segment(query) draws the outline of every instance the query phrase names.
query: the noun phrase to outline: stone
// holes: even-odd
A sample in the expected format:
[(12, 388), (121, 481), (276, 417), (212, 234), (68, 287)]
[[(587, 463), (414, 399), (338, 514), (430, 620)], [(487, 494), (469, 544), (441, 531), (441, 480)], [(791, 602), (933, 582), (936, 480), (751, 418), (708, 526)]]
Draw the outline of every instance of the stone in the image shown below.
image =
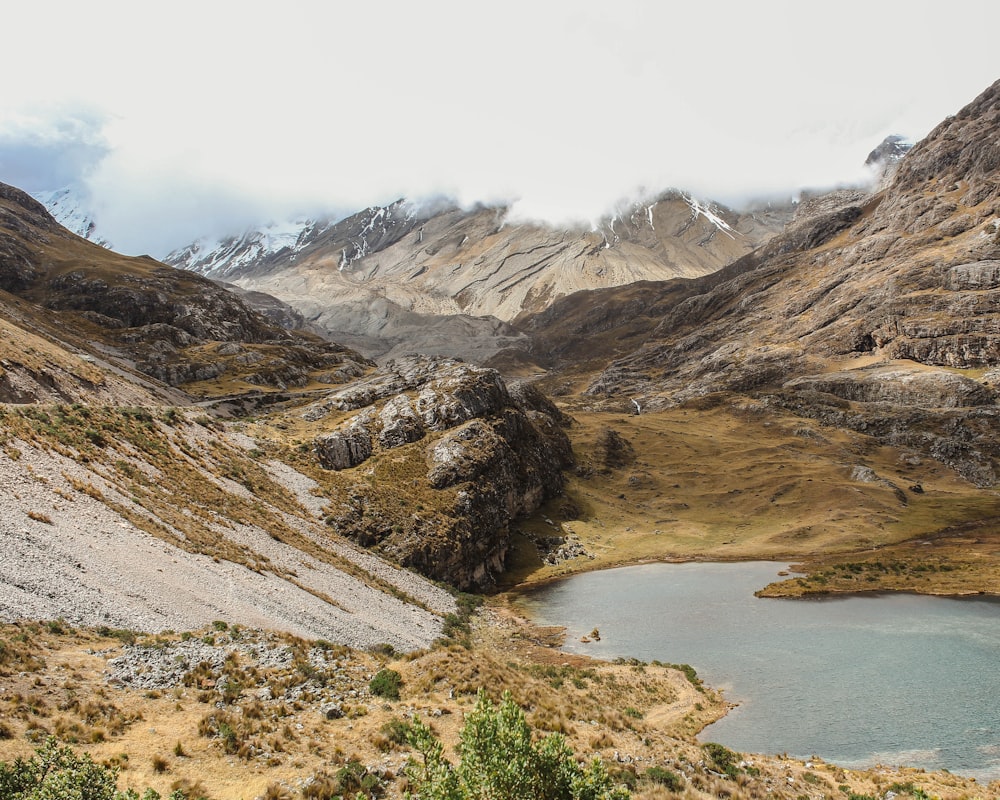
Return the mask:
[(421, 420), (415, 411), (408, 397), (404, 394), (400, 394), (386, 403), (379, 413), (379, 420), (381, 428), (378, 434), (378, 441), (380, 446), (387, 449), (398, 447), (411, 442), (417, 441), (425, 436), (425, 430)]
[(428, 508), (414, 508), (400, 503), (372, 501), (380, 489), (361, 479), (331, 516), (331, 524), (342, 534), (428, 576), (465, 589), (490, 589), (504, 566), (512, 522), (563, 491), (562, 469), (572, 464), (572, 451), (563, 427), (570, 422), (535, 388), (520, 386), (512, 393), (496, 371), (448, 359), (413, 357), (392, 362), (356, 385), (338, 391), (313, 405), (309, 413), (321, 416), (342, 404), (368, 403), (359, 413), (316, 441), (316, 454), (325, 468), (348, 469), (377, 454), (415, 446), (423, 447), (424, 481), (435, 495)]
[(370, 411), (351, 419), (339, 430), (317, 437), (314, 441), (314, 447), (320, 463), (325, 469), (342, 470), (357, 466), (369, 458), (373, 451), (372, 437), (370, 427), (374, 415)]

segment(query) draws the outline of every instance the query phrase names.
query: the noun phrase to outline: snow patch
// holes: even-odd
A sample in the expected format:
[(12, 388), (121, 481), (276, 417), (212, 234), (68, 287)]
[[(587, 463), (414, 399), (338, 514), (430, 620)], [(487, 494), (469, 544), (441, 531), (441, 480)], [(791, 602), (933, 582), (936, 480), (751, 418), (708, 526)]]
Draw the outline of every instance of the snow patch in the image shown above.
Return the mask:
[(735, 239), (737, 235), (742, 235), (728, 224), (717, 212), (717, 207), (710, 203), (704, 204), (693, 197), (685, 194), (683, 198), (690, 208), (692, 212), (692, 220), (700, 215), (731, 238)]
[(38, 192), (31, 194), (35, 199), (42, 203), (57, 222), (75, 234), (110, 249), (111, 245), (98, 231), (90, 207), (89, 198), (84, 190), (72, 185), (53, 190)]

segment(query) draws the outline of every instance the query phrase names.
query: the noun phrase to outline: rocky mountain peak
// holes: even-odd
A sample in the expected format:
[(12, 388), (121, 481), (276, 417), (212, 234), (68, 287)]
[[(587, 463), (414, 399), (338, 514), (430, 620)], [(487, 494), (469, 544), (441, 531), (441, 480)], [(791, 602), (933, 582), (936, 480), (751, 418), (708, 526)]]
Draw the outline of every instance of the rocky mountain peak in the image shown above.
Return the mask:
[(865, 161), (865, 165), (881, 171), (887, 167), (898, 162), (913, 146), (903, 135), (894, 134), (885, 137), (881, 143), (869, 153)]
[(944, 120), (910, 151), (897, 169), (879, 213), (883, 219), (903, 211), (904, 206), (915, 203), (926, 211), (928, 197), (937, 198), (943, 204), (959, 205), (970, 208), (996, 201), (1000, 196), (1000, 81), (997, 81), (957, 114)]

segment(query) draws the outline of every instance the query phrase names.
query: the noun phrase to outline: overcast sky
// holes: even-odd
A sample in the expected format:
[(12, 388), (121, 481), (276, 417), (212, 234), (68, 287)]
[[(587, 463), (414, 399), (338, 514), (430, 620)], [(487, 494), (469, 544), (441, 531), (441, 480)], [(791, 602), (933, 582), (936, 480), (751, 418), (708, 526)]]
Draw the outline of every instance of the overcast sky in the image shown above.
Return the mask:
[(379, 2), (71, 2), (32, 0), (6, 8), (0, 62), (0, 180), (34, 191), (81, 180), (91, 193), (100, 229), (122, 252), (161, 255), (201, 234), (237, 229), (257, 221), (325, 210), (347, 213), (397, 198), (446, 194), (464, 203), (515, 200), (518, 214), (558, 221), (594, 219), (621, 199), (674, 186), (723, 201), (862, 180), (865, 155), (891, 132), (918, 139), (1000, 77), (996, 45), (1000, 2), (984, 2), (714, 2), (547, 0), (495, 3), (383, 0)]

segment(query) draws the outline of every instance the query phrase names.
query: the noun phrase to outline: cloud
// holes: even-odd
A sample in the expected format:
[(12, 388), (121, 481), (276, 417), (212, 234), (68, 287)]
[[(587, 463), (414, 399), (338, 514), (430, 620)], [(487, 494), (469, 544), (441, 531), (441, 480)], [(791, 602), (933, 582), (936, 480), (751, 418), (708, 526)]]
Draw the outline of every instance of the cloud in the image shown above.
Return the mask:
[(9, 117), (4, 123), (0, 123), (0, 180), (29, 191), (38, 191), (81, 182), (110, 151), (102, 135), (103, 121), (97, 114), (87, 111), (65, 111), (55, 114), (47, 111)]
[[(34, 113), (37, 130), (61, 130), (69, 108), (93, 108), (81, 147), (64, 137), (59, 147), (26, 149), (27, 138), (0, 140), (1, 179), (41, 182), (80, 171), (99, 204), (98, 222), (121, 249), (160, 255), (202, 233), (320, 208), (351, 211), (397, 198), (447, 194), (465, 203), (516, 199), (521, 213), (559, 221), (594, 218), (631, 193), (678, 187), (730, 203), (746, 197), (860, 180), (865, 156), (888, 133), (920, 137), (995, 80), (993, 33), (1000, 22), (1000, 8), (991, 2), (959, 2), (961, 13), (930, 13), (931, 6), (844, 2), (830, 7), (787, 2), (688, 4), (509, 1), (501, 5), (385, 0), (379, 4), (226, 2), (200, 3), (179, 0), (161, 8), (99, 1), (83, 6), (71, 3), (19, 4), (12, 25), (29, 34), (13, 38), (0, 53), (4, 74), (26, 74), (0, 95), (0, 121), (20, 114), (39, 97), (49, 98), (48, 114)], [(961, 59), (950, 50), (955, 41), (962, 41)]]

